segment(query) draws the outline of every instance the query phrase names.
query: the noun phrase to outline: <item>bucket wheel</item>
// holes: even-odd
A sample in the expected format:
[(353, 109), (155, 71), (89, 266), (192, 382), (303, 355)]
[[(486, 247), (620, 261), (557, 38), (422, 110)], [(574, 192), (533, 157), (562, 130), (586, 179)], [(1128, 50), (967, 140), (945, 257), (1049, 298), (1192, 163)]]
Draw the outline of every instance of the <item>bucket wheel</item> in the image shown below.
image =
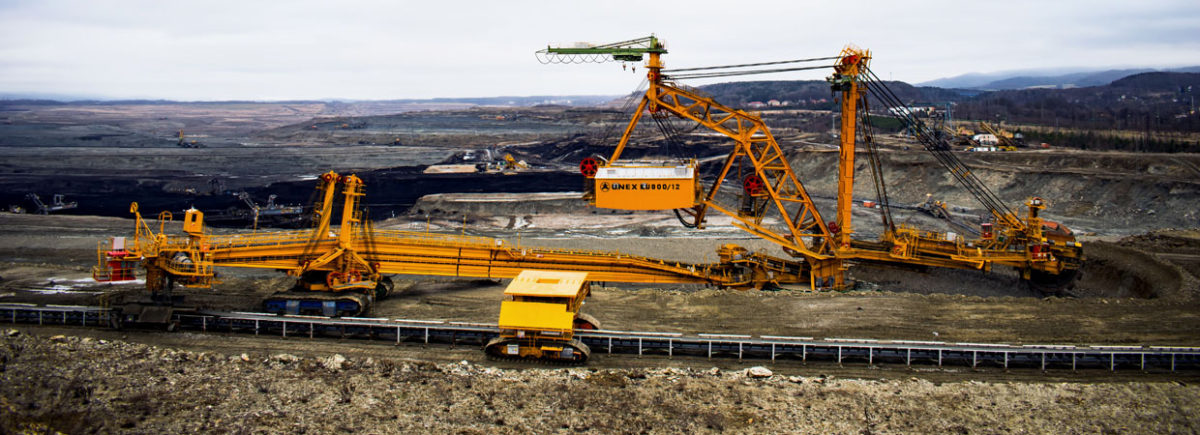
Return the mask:
[(384, 276), (379, 281), (375, 289), (376, 299), (381, 299), (385, 297), (394, 291), (394, 282), (390, 277)]
[(1027, 282), (1032, 289), (1048, 296), (1069, 296), (1074, 288), (1077, 281), (1081, 278), (1082, 274), (1078, 269), (1066, 269), (1058, 274), (1054, 274), (1037, 270), (1030, 270), (1030, 277)]

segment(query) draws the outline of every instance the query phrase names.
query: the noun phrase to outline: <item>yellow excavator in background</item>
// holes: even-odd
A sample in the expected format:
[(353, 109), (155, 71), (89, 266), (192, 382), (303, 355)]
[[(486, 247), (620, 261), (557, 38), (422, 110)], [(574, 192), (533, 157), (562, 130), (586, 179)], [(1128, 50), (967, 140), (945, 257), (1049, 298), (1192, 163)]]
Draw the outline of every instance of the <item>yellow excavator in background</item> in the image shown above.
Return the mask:
[(1020, 133), (1014, 133), (994, 127), (981, 120), (978, 124), (986, 132), (996, 137), (999, 149), (1006, 151), (1015, 151), (1019, 148), (1023, 148), (1027, 147)]
[(204, 148), (205, 146), (197, 140), (194, 139), (189, 141), (186, 137), (183, 129), (179, 129), (177, 136), (177, 146), (184, 148)]
[(506, 153), (504, 157), (504, 171), (517, 171), (523, 169), (528, 169), (529, 165), (525, 161), (520, 161), (515, 158), (510, 154)]

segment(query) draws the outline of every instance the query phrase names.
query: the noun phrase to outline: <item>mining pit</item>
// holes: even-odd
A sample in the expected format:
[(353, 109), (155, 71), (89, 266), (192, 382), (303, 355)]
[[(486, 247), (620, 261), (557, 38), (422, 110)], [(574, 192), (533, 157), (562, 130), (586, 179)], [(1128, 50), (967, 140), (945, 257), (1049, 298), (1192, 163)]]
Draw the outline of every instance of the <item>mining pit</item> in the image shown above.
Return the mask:
[[(1199, 396), (1192, 376), (1138, 378), (1103, 372), (999, 372), (987, 370), (780, 364), (767, 379), (747, 375), (748, 361), (598, 355), (586, 368), (545, 368), (487, 361), (478, 349), (334, 341), (16, 325), (0, 339), (0, 427), (5, 432), (317, 431), (518, 433), (589, 430), (621, 432), (1040, 432), (1060, 424), (1079, 432), (1169, 432), (1195, 430)], [(310, 205), (315, 177), (326, 171), (357, 174), (366, 181), (366, 203), (375, 228), (495, 237), (511, 245), (616, 251), (683, 262), (715, 262), (717, 247), (728, 242), (785, 258), (781, 248), (734, 228), (730, 219), (714, 216), (705, 230), (684, 229), (670, 213), (599, 210), (580, 199), (579, 159), (608, 151), (626, 120), (613, 110), (568, 108), (443, 108), (395, 113), (396, 108), (298, 107), (263, 106), (145, 107), (80, 108), (12, 106), (0, 114), (0, 205), (30, 208), (25, 195), (65, 195), (79, 207), (48, 215), (0, 213), (0, 303), (97, 305), (145, 297), (140, 284), (100, 284), (89, 279), (98, 241), (134, 233), (128, 205), (137, 200), (146, 218), (194, 207), (215, 214), (246, 206), (235, 195), (244, 191), (260, 203), (273, 194), (276, 204)], [(1048, 297), (1030, 288), (1011, 270), (891, 269), (858, 265), (849, 271), (856, 289), (835, 293), (786, 288), (770, 291), (599, 283), (583, 309), (611, 329), (1024, 344), (1200, 346), (1200, 168), (1200, 155), (1040, 150), (963, 154), (962, 159), (1009, 205), (1037, 195), (1050, 201), (1044, 216), (1074, 229), (1086, 246), (1082, 277), (1065, 297)], [(371, 316), (495, 323), (505, 281), (396, 276), (399, 292), (379, 302)], [(951, 203), (965, 217), (984, 213), (932, 157), (888, 136), (881, 157), (892, 204), (916, 205), (930, 197)], [(823, 214), (833, 215), (837, 152), (815, 135), (782, 128), (774, 133)], [(215, 289), (180, 289), (189, 303), (216, 310), (257, 311), (264, 296), (291, 284), (280, 272), (220, 270), (222, 281)], [(532, 168), (510, 172), (423, 173), (431, 165), (479, 164), (489, 149), (527, 161)], [(728, 149), (719, 137), (689, 133), (683, 152), (702, 161), (701, 172), (712, 178)], [(855, 237), (874, 238), (881, 232), (877, 209), (855, 207)], [(945, 222), (909, 209), (895, 209), (895, 221), (933, 230), (954, 231)], [(630, 157), (650, 155), (662, 145), (651, 131), (638, 130)], [(203, 148), (180, 148), (172, 134), (181, 128), (196, 135)], [(218, 235), (251, 231), (246, 221), (233, 220), (210, 230)], [(855, 198), (875, 198), (869, 183), (861, 182)], [(178, 234), (178, 219), (165, 228)]]

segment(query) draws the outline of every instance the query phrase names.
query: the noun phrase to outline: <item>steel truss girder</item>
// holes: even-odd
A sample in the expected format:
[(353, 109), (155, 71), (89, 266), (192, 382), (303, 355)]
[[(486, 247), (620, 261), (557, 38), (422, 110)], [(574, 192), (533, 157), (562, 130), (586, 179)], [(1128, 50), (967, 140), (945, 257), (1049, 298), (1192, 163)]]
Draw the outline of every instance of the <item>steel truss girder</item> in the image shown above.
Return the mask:
[[(723, 105), (711, 99), (672, 85), (661, 83), (651, 83), (651, 88), (646, 92), (610, 161), (617, 160), (630, 139), (633, 131), (645, 109), (653, 113), (664, 110), (682, 118), (694, 121), (735, 141), (735, 149), (726, 159), (720, 173), (691, 215), (695, 216), (695, 224), (701, 225), (708, 208), (712, 208), (735, 219), (735, 224), (748, 232), (777, 244), (789, 251), (811, 260), (828, 260), (834, 257), (833, 237), (810, 196), (791, 168), (782, 150), (761, 118)], [(767, 206), (748, 216), (716, 203), (717, 193), (734, 166), (744, 160), (753, 168), (753, 173), (765, 181), (765, 191), (754, 197), (766, 200)], [(778, 231), (763, 224), (764, 217), (769, 214), (768, 209), (773, 209), (785, 227), (785, 231)], [(812, 246), (807, 245), (806, 240), (813, 240)]]

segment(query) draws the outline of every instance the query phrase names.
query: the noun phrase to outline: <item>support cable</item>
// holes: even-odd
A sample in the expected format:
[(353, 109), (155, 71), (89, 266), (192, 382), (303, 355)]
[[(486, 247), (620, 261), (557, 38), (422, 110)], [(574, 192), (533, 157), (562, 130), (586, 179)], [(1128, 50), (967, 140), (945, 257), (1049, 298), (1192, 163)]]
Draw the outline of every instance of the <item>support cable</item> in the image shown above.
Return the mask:
[(910, 113), (897, 95), (883, 84), (883, 81), (868, 68), (864, 72), (864, 77), (875, 86), (867, 86), (869, 93), (889, 106), (901, 108), (898, 112), (898, 116), (913, 125), (917, 137), (925, 149), (931, 153), (940, 163), (948, 169), (958, 182), (962, 185), (998, 218), (1005, 220), (1007, 224), (1014, 226), (1023, 225), (1017, 216), (992, 192), (982, 183), (960, 159), (952, 153), (950, 144), (943, 140), (936, 139), (925, 124)]
[[(621, 119), (627, 119), (631, 117), (632, 112), (644, 96), (644, 93), (649, 84), (648, 79), (644, 78), (633, 92), (629, 94), (630, 96), (618, 111)], [(607, 125), (603, 130), (598, 142), (598, 146), (604, 146), (616, 130), (620, 123), (613, 122)]]
[(688, 79), (703, 78), (744, 76), (765, 75), (770, 75), (770, 73), (797, 71), (820, 70), (827, 70), (834, 65), (819, 65), (817, 66), (800, 66), (792, 68), (773, 68), (773, 70), (759, 70), (737, 71), (689, 73), (691, 75), (665, 75), (664, 77), (672, 79), (677, 79), (677, 81), (688, 81)]
[(680, 139), (683, 135), (671, 120), (669, 112), (662, 111), (651, 116), (666, 140), (667, 156), (678, 160), (682, 163), (685, 159), (684, 155), (684, 146), (682, 140)]
[(890, 209), (890, 202), (887, 192), (886, 185), (877, 145), (874, 140), (873, 126), (870, 120), (870, 112), (867, 100), (864, 98), (860, 107), (861, 112), (860, 121), (863, 128), (859, 130), (862, 135), (863, 142), (867, 145), (869, 163), (876, 193), (877, 203), (880, 209), (883, 226), (886, 230), (895, 232), (895, 228)]
[(803, 59), (790, 60), (769, 62), (733, 65), (728, 65), (674, 69), (663, 70), (663, 73), (668, 73), (696, 71), (722, 69), (741, 68), (746, 67), (763, 66), (784, 64), (809, 62), (827, 60), (833, 60), (840, 59), (840, 57), (835, 56), (833, 57), (826, 57)]

